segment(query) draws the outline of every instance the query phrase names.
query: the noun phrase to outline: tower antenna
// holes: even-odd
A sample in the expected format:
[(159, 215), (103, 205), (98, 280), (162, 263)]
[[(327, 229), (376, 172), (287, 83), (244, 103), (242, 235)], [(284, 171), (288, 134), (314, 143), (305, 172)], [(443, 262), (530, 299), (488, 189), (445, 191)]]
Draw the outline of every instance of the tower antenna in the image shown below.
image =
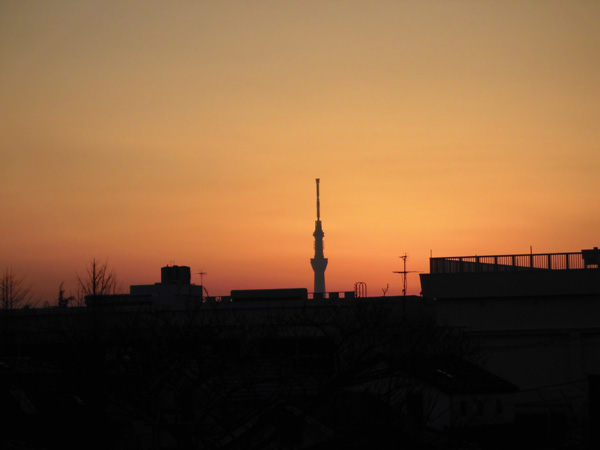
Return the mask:
[(316, 180), (316, 196), (317, 216), (317, 220), (320, 220), (320, 193), (319, 186), (320, 180), (318, 177)]
[(400, 274), (404, 275), (403, 276), (403, 296), (406, 296), (407, 288), (407, 273), (411, 273), (416, 271), (407, 271), (406, 268), (407, 260), (408, 256), (406, 253), (403, 255), (399, 257), (403, 260), (403, 270), (401, 271), (395, 271), (392, 273)]

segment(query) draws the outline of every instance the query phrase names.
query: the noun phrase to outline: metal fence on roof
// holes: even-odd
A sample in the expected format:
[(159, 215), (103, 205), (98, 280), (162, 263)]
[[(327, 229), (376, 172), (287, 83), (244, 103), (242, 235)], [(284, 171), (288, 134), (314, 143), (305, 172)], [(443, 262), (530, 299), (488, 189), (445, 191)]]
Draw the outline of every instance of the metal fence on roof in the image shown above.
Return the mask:
[(598, 264), (590, 264), (585, 260), (581, 251), (574, 253), (555, 253), (533, 254), (495, 255), (476, 256), (442, 257), (430, 258), (430, 273), (453, 273), (519, 271), (544, 270), (576, 270), (583, 269), (598, 268)]

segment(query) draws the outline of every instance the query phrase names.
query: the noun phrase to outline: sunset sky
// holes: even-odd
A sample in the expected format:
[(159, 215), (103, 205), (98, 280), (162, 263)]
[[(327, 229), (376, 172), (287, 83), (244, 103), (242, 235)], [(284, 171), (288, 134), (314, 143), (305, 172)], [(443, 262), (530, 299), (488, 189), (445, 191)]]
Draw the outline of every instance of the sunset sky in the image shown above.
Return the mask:
[[(31, 284), (35, 298), (55, 305), (60, 282), (74, 295), (77, 277), (93, 257), (109, 263), (126, 292), (129, 285), (159, 282), (161, 265), (190, 265), (197, 285), (204, 270), (204, 284), (211, 295), (226, 295), (231, 289), (297, 287), (312, 289), (313, 232), (316, 215), (314, 178), (321, 178), (321, 216), (324, 232), (327, 291), (349, 291), (358, 280), (367, 283), (369, 295), (401, 294), (402, 254), (408, 254), (408, 270), (428, 272), (428, 256), (448, 256), (529, 253), (578, 251), (600, 245), (600, 1), (460, 1), (12, 1), (0, 0), (0, 269), (8, 268)], [(409, 294), (420, 293), (417, 272), (408, 278)]]

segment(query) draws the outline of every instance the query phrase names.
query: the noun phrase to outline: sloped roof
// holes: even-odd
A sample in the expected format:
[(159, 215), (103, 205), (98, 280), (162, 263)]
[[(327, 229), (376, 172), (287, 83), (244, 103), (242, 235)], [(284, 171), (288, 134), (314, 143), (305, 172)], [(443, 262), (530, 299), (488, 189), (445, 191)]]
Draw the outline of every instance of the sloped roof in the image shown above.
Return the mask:
[(401, 370), (447, 394), (489, 394), (512, 393), (519, 391), (517, 386), (502, 378), (472, 363), (453, 355), (436, 355), (419, 358), (401, 363)]
[(382, 356), (376, 356), (345, 381), (346, 384), (360, 384), (391, 377), (417, 380), (450, 395), (500, 394), (517, 392), (519, 390), (517, 386), (502, 378), (462, 358), (452, 355), (406, 355), (402, 358), (391, 360)]

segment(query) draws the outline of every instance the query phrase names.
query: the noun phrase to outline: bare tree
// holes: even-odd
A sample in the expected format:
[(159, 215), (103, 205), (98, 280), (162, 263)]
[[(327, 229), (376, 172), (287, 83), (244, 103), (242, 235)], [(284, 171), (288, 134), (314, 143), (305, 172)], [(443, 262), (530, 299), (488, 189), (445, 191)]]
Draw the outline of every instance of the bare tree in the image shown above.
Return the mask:
[(57, 303), (58, 307), (64, 308), (68, 306), (69, 302), (76, 300), (73, 296), (65, 297), (65, 291), (63, 288), (64, 282), (61, 282), (59, 287), (59, 291)]
[(101, 263), (94, 258), (90, 263), (86, 271), (86, 275), (82, 278), (77, 273), (78, 282), (84, 297), (90, 295), (106, 295), (115, 294), (117, 290), (117, 280), (115, 271), (109, 268), (106, 261)]
[(6, 269), (0, 278), (0, 294), (1, 308), (5, 310), (20, 308), (26, 308), (31, 307), (31, 297), (30, 293), (31, 287), (24, 283), (24, 278), (19, 278), (13, 273), (11, 269)]

